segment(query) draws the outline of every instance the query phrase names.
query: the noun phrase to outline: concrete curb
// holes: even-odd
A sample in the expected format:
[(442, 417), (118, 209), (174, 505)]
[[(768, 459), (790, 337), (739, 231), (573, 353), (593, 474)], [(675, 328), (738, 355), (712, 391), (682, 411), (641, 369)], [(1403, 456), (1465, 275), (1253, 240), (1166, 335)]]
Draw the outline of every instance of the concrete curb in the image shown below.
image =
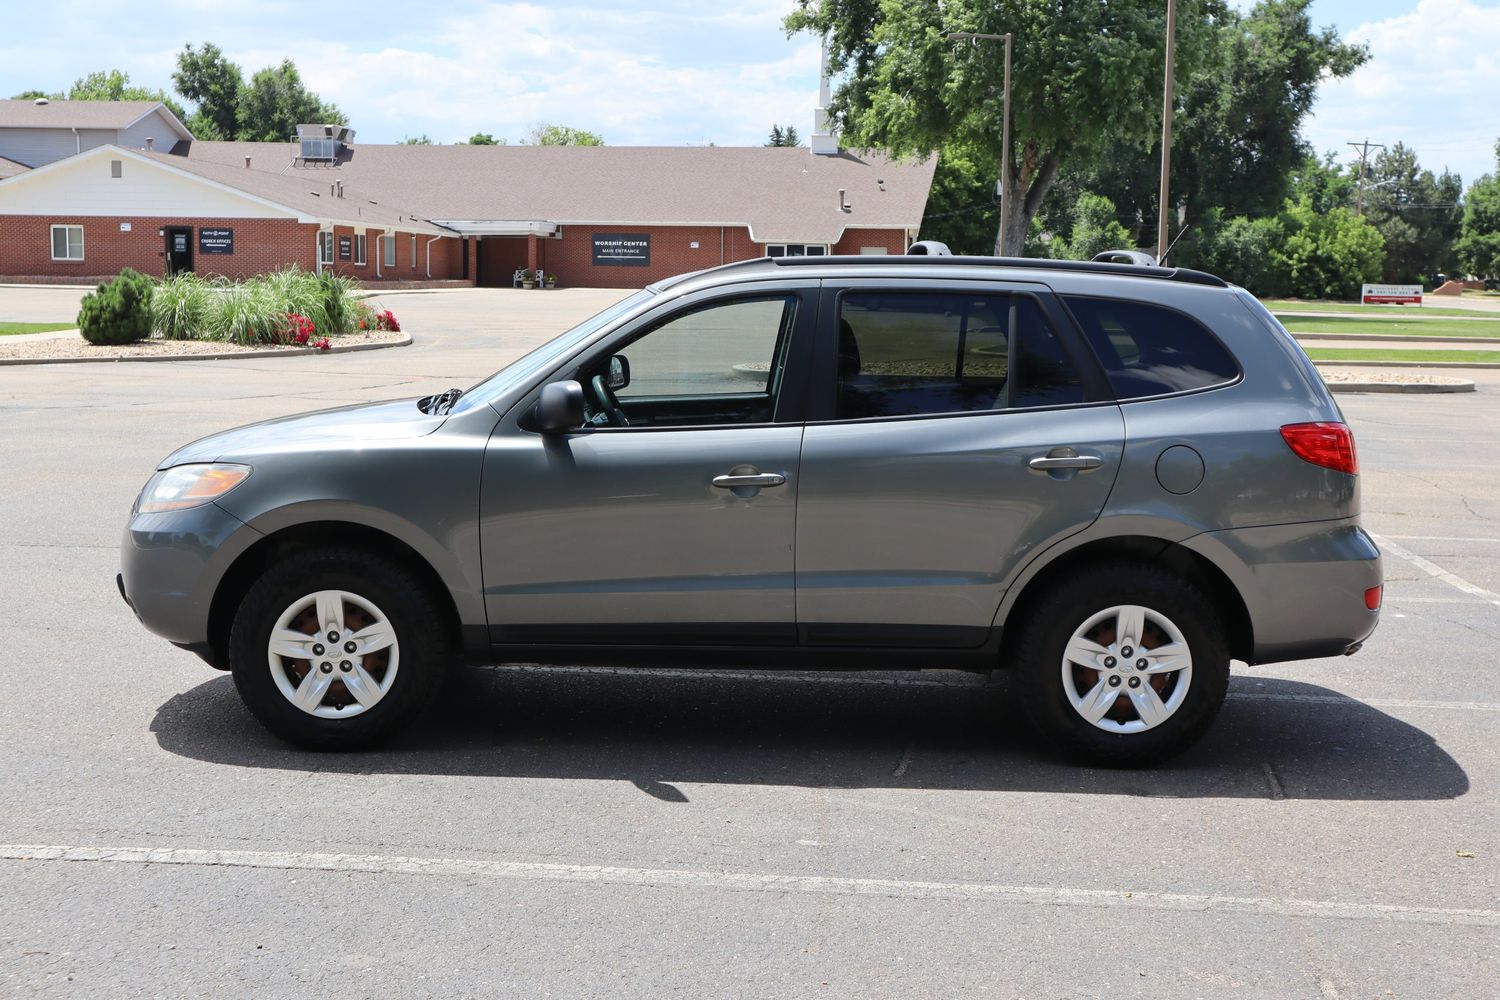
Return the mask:
[(1317, 333), (1302, 331), (1293, 333), (1294, 338), (1300, 342), (1307, 341), (1370, 341), (1415, 344), (1442, 343), (1447, 344), (1500, 344), (1500, 338), (1483, 337), (1433, 336), (1385, 334)]
[(389, 348), (409, 346), (413, 342), (410, 334), (404, 334), (402, 339), (384, 342), (336, 346), (322, 352), (311, 348), (282, 348), (224, 353), (97, 357), (39, 358), (0, 359), (0, 366), (84, 363), (205, 361), (353, 353)]
[(1437, 361), (1425, 362), (1387, 361), (1333, 360), (1315, 360), (1314, 364), (1319, 367), (1340, 368), (1379, 368), (1448, 369), (1500, 369), (1500, 362), (1459, 362)]
[(1413, 394), (1438, 394), (1476, 392), (1476, 384), (1471, 381), (1457, 381), (1449, 384), (1415, 383), (1349, 382), (1328, 384), (1329, 390), (1334, 393), (1390, 393)]

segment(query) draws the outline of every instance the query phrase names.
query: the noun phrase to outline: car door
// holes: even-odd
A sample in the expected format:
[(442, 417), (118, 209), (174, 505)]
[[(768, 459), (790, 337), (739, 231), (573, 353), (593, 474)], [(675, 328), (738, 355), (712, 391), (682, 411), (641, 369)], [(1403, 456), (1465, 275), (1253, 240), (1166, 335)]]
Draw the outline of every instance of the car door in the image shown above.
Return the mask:
[(791, 363), (797, 352), (810, 353), (815, 326), (816, 283), (745, 287), (684, 296), (638, 319), (542, 381), (577, 379), (585, 388), (590, 423), (574, 432), (542, 434), (528, 426), (529, 400), (517, 405), (500, 423), (486, 450), (480, 525), (485, 597), (493, 643), (643, 644), (795, 643), (794, 544), (806, 363)]
[(1091, 357), (1042, 284), (913, 280), (893, 289), (892, 282), (850, 279), (826, 290), (802, 453), (797, 530), (797, 615), (803, 643), (974, 648), (986, 642), (1007, 582), (1033, 553), (1089, 525), (1100, 514), (1117, 473), (1123, 442), (1123, 419)]

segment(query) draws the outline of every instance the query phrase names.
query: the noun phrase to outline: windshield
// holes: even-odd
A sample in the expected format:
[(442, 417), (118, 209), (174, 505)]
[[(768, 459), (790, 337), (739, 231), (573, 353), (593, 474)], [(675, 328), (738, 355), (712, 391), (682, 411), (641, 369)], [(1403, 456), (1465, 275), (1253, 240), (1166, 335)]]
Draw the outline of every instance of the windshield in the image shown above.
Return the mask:
[(631, 295), (517, 359), (463, 394), (453, 408), (453, 412), (463, 412), (478, 405), (487, 404), (519, 381), (528, 378), (547, 366), (551, 361), (587, 340), (593, 334), (642, 303), (654, 297), (655, 291), (645, 289)]

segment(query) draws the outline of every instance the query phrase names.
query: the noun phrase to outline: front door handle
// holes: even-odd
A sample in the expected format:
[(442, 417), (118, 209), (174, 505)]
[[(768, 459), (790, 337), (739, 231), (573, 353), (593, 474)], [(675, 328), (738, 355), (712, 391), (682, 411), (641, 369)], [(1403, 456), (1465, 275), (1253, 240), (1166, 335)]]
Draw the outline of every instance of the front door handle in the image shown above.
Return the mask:
[(784, 475), (773, 473), (755, 473), (751, 474), (727, 474), (714, 477), (711, 482), (714, 487), (725, 489), (750, 488), (761, 488), (785, 485), (786, 479)]
[(1031, 469), (1042, 471), (1063, 470), (1086, 470), (1098, 468), (1104, 463), (1101, 456), (1090, 454), (1077, 454), (1075, 455), (1055, 455), (1039, 456), (1031, 458), (1028, 464)]

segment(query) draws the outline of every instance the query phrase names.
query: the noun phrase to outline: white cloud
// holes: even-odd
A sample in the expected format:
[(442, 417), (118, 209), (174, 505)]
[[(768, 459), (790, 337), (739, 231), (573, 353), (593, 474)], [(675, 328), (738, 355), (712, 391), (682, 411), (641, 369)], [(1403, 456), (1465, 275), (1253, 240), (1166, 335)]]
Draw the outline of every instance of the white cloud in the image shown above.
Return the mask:
[(1415, 149), (1424, 167), (1437, 171), (1446, 166), (1460, 173), (1466, 184), (1482, 174), (1496, 171), (1494, 144), (1500, 136), (1500, 116), (1496, 115), (1495, 95), (1500, 92), (1500, 7), (1485, 7), (1466, 0), (1422, 0), (1412, 12), (1360, 26), (1344, 33), (1347, 40), (1368, 43), (1372, 60), (1348, 78), (1323, 83), (1313, 116), (1302, 131), (1319, 152), (1335, 149), (1346, 163), (1354, 152), (1343, 143), (1366, 140), (1392, 145), (1398, 140)]

